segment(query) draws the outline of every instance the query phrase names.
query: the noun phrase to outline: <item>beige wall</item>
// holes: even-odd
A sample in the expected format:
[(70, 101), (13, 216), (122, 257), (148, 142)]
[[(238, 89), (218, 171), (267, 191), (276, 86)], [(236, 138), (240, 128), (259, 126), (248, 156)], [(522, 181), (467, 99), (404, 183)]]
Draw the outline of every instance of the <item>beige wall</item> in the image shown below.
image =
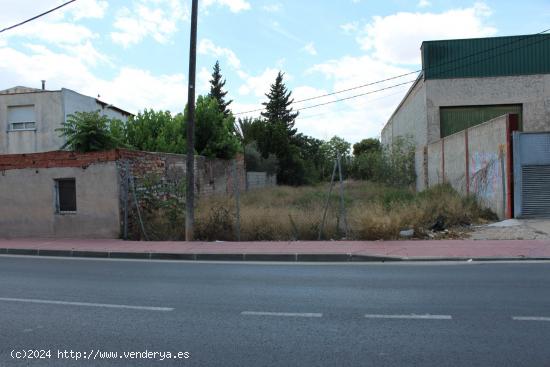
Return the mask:
[(439, 111), (440, 107), (451, 106), (489, 105), (500, 104), (523, 104), (523, 131), (550, 131), (550, 75), (533, 75), (531, 76), (497, 77), (427, 80), (425, 83), (426, 87), (427, 117), (428, 129), (428, 142), (434, 142), (440, 139), (440, 120)]
[[(117, 238), (120, 234), (119, 187), (117, 170), (114, 161), (100, 164), (95, 164), (85, 168), (48, 168), (7, 170), (0, 173), (0, 202), (2, 206), (0, 213), (0, 237), (64, 237)], [(76, 178), (77, 214), (60, 215), (55, 213), (55, 201), (54, 178)]]
[(506, 160), (507, 150), (507, 116), (502, 116), (468, 130), (469, 152), (469, 164), (470, 192), (476, 195), (482, 204), (490, 208), (501, 218), (506, 218), (507, 192), (506, 177), (508, 176)]
[(444, 166), (445, 182), (450, 183), (460, 194), (467, 194), (466, 185), (466, 154), (465, 150), (466, 144), (466, 135), (465, 130), (452, 135), (444, 139), (443, 150), (444, 148)]
[(428, 157), (427, 161), (428, 175), (428, 187), (443, 183), (442, 160), (442, 143), (432, 143), (427, 146), (427, 153)]
[(501, 218), (505, 218), (508, 198), (508, 188), (506, 180), (508, 174), (506, 161), (509, 148), (507, 144), (507, 116), (503, 116), (450, 136), (428, 145), (428, 163), (427, 167), (430, 187), (443, 182), (451, 184), (459, 192), (463, 194), (473, 194), (478, 198), (482, 205), (491, 209)]
[[(26, 93), (6, 95), (0, 95), (0, 154), (11, 154), (37, 152), (42, 152), (54, 150), (58, 150), (63, 144), (63, 140), (55, 130), (59, 127), (64, 120), (62, 97), (61, 91), (53, 92)], [(34, 105), (35, 113), (36, 131), (8, 131), (7, 111), (9, 106), (20, 106), (23, 105)]]
[(382, 131), (381, 136), (382, 142), (385, 146), (391, 144), (395, 137), (402, 136), (408, 136), (412, 138), (418, 147), (423, 146), (427, 144), (427, 131), (426, 92), (425, 85), (423, 80), (418, 80), (388, 122)]

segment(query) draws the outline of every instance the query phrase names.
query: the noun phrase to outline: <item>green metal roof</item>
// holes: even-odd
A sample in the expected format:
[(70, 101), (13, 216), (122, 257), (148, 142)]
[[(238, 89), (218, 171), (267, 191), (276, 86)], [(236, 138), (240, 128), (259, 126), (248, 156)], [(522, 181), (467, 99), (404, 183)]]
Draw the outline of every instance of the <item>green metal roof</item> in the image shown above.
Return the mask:
[(432, 41), (425, 41), (422, 45), (422, 60), (425, 79), (509, 76), (540, 74), (550, 74), (550, 34), (538, 34), (536, 35), (501, 37)]

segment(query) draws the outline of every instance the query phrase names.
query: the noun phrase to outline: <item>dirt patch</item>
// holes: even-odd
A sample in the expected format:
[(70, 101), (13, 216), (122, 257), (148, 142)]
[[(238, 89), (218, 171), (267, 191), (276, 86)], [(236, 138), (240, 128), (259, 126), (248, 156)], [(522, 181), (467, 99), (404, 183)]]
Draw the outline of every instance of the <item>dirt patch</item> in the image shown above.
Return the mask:
[(516, 219), (480, 226), (472, 226), (468, 229), (464, 229), (463, 238), (467, 239), (482, 240), (545, 240), (550, 239), (550, 220), (514, 220)]

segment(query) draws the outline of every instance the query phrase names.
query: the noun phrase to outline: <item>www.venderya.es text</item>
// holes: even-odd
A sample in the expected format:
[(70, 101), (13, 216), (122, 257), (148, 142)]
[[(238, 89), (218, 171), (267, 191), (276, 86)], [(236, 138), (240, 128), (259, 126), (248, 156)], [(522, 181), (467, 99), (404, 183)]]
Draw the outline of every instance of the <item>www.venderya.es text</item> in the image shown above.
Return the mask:
[(48, 359), (79, 360), (96, 360), (119, 359), (141, 359), (161, 361), (168, 360), (175, 360), (179, 359), (183, 360), (191, 358), (190, 352), (151, 351), (147, 350), (141, 351), (110, 351), (96, 350), (92, 349), (88, 351), (61, 350), (45, 349), (23, 349), (17, 350), (13, 349), (10, 354), (12, 359), (25, 359), (30, 360), (35, 359), (39, 360)]

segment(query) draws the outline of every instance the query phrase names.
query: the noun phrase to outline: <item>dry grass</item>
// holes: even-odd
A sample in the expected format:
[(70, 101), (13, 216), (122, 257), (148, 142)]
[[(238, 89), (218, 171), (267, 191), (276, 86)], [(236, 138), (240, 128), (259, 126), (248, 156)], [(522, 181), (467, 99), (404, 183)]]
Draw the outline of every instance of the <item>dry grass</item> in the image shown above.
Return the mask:
[[(402, 229), (414, 228), (417, 235), (421, 237), (438, 218), (443, 219), (447, 227), (481, 222), (494, 216), (479, 206), (473, 198), (463, 198), (447, 185), (438, 186), (419, 194), (407, 189), (390, 187), (368, 182), (348, 182), (345, 187), (346, 207), (350, 238), (360, 240), (397, 239)], [(328, 191), (328, 185), (296, 188), (286, 187), (279, 187), (244, 193), (241, 197), (241, 240), (247, 241), (260, 240), (316, 240)], [(228, 197), (209, 197), (199, 199), (196, 215), (196, 235), (200, 240), (236, 240), (235, 199)], [(323, 233), (323, 239), (341, 239), (344, 234), (337, 229), (339, 201), (337, 186), (332, 195)]]

